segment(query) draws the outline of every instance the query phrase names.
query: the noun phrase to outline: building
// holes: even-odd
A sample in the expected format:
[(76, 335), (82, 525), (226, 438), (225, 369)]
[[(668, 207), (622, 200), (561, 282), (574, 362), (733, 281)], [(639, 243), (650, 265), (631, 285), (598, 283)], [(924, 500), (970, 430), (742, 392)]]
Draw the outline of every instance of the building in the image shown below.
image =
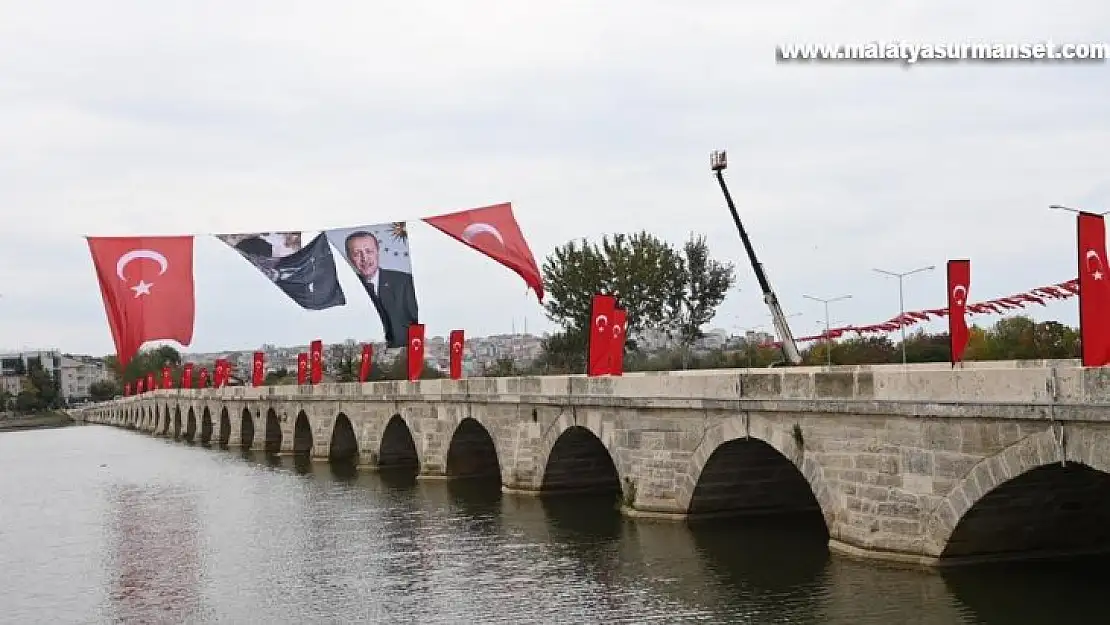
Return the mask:
[(105, 366), (102, 360), (87, 358), (62, 356), (59, 370), (60, 391), (63, 398), (68, 402), (89, 400), (90, 396), (89, 390), (92, 385), (98, 382), (109, 381), (115, 379), (115, 374)]

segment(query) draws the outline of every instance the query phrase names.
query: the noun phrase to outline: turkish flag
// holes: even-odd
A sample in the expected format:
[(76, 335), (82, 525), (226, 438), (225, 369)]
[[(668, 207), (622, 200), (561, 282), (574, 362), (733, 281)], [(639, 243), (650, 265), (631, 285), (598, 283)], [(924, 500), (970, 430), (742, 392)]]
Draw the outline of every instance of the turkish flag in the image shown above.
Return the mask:
[(308, 354), (304, 353), (298, 353), (297, 380), (298, 385), (302, 385), (306, 383), (308, 378)]
[(213, 386), (217, 388), (221, 388), (227, 384), (230, 372), (229, 369), (229, 363), (227, 359), (221, 359), (216, 359), (215, 368), (215, 372), (213, 382)]
[(951, 361), (953, 365), (962, 361), (964, 352), (969, 339), (969, 330), (966, 322), (967, 302), (968, 293), (970, 286), (970, 260), (948, 260), (947, 267), (948, 316)]
[(264, 385), (265, 374), (264, 369), (264, 352), (255, 352), (253, 356), (252, 385), (256, 387), (260, 387)]
[(124, 396), (130, 396), (131, 394), (131, 383), (125, 383), (124, 386)]
[(198, 388), (207, 388), (209, 379), (209, 372), (207, 367), (201, 367), (198, 374)]
[(610, 348), (610, 360), (609, 373), (615, 376), (621, 376), (623, 373), (623, 362), (627, 331), (627, 314), (625, 309), (619, 308), (615, 308), (613, 312), (612, 323), (612, 342)]
[(311, 384), (318, 384), (322, 381), (323, 367), (323, 358), (322, 353), (323, 347), (322, 340), (317, 339), (311, 342), (310, 348), (311, 362)]
[(457, 380), (462, 377), (462, 368), (465, 342), (464, 337), (464, 331), (460, 329), (451, 331), (449, 336), (450, 354), (450, 379)]
[(359, 382), (366, 382), (370, 376), (372, 364), (373, 348), (372, 344), (363, 344), (362, 346), (359, 376)]
[(139, 378), (136, 382), (136, 394), (140, 394), (144, 393), (144, 378)]
[(1077, 220), (1078, 240), (1079, 312), (1082, 358), (1082, 365), (1090, 367), (1110, 365), (1110, 278), (1107, 274), (1106, 260), (1106, 237), (1104, 217), (1088, 213), (1079, 213)]
[(153, 372), (149, 372), (146, 377), (146, 387), (147, 391), (152, 391), (156, 389), (156, 381), (155, 376)]
[(168, 389), (172, 389), (172, 372), (170, 366), (164, 366), (162, 370), (162, 377), (161, 388)]
[(183, 368), (182, 377), (182, 387), (187, 389), (192, 388), (193, 376), (193, 371), (194, 367), (193, 363), (186, 363)]
[(502, 264), (517, 273), (536, 294), (542, 303), (544, 292), (542, 278), (534, 257), (515, 219), (510, 202), (443, 215), (423, 219), (426, 223)]
[(610, 373), (609, 369), (612, 340), (612, 321), (616, 307), (616, 299), (613, 295), (595, 294), (592, 300), (590, 323), (590, 333), (588, 339), (588, 361), (587, 375), (592, 376), (604, 375)]
[(409, 381), (415, 381), (419, 379), (423, 370), (424, 364), (424, 324), (410, 324), (408, 331), (407, 356), (408, 376)]
[(120, 366), (125, 368), (144, 342), (161, 339), (172, 339), (185, 346), (190, 345), (193, 335), (195, 311), (193, 270), (193, 236), (146, 237), (88, 237), (87, 241), (91, 252)]

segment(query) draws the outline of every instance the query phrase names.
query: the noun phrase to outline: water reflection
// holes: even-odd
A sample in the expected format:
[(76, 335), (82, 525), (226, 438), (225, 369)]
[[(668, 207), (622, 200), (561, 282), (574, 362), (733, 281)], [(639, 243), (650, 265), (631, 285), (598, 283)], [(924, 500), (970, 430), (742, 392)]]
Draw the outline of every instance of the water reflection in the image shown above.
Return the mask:
[(704, 521), (693, 526), (621, 517), (611, 497), (565, 497), (548, 499), (502, 494), (496, 480), (418, 481), (411, 471), (357, 471), (353, 466), (256, 453), (239, 454), (173, 445), (107, 428), (87, 427), (0, 440), (0, 455), (19, 479), (0, 480), (0, 551), (16, 566), (0, 570), (0, 617), (21, 623), (54, 622), (284, 623), (293, 622), (470, 623), (828, 623), (844, 625), (1103, 622), (1101, 591), (1109, 580), (1107, 563), (989, 567), (938, 573), (890, 568), (829, 555), (820, 527), (789, 519)]
[(1025, 624), (1096, 623), (1108, 621), (1107, 608), (1101, 602), (1102, 594), (1110, 584), (1110, 559), (1101, 556), (1068, 561), (1033, 563), (1012, 563), (964, 567), (941, 571), (946, 587), (960, 600), (966, 613), (975, 619), (968, 621), (986, 625), (1020, 623)]
[(108, 594), (110, 613), (115, 620), (122, 622), (185, 622), (197, 617), (201, 610), (200, 587), (200, 526), (195, 498), (180, 490), (143, 488), (127, 485), (109, 489), (108, 494), (113, 522), (110, 527), (109, 568), (111, 572), (112, 586)]

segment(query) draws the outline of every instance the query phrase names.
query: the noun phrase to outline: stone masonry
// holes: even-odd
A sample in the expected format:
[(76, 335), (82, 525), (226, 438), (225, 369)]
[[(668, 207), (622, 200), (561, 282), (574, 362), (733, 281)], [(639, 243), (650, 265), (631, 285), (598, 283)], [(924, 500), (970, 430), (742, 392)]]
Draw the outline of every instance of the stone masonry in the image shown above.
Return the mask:
[(238, 446), (252, 429), (254, 449), (268, 435), (283, 452), (311, 449), (312, 456), (328, 458), (337, 424), (344, 418), (351, 424), (361, 464), (377, 466), (387, 425), (397, 416), (410, 434), (421, 476), (446, 476), (452, 439), (463, 420), (474, 419), (489, 435), (506, 492), (539, 494), (557, 442), (573, 428), (579, 439), (585, 427), (608, 453), (627, 513), (681, 518), (698, 509), (737, 513), (812, 508), (823, 516), (833, 549), (850, 554), (923, 564), (1008, 555), (1102, 549), (1110, 545), (1110, 536), (1090, 528), (1110, 526), (1110, 466), (1110, 372), (1083, 368), (1071, 362), (1008, 362), (953, 369), (944, 365), (725, 370), (631, 374), (615, 378), (558, 376), (191, 390), (161, 390), (87, 408), (73, 415), (79, 420), (130, 426), (156, 433), (209, 433), (211, 442)]

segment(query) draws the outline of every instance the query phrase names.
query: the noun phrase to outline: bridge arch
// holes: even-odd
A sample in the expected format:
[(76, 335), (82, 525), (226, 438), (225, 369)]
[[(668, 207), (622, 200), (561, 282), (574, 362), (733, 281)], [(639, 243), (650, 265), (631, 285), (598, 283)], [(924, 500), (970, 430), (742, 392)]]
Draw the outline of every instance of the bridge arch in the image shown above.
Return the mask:
[(459, 422), (454, 431), (448, 447), (445, 468), (448, 476), (454, 478), (494, 478), (501, 479), (501, 471), (497, 448), (493, 438), (485, 427), (473, 417), (466, 417)]
[(298, 455), (307, 456), (311, 454), (314, 444), (313, 430), (308, 417), (304, 410), (299, 411), (294, 424), (293, 443), (293, 452)]
[(173, 437), (176, 439), (180, 437), (181, 433), (182, 424), (181, 413), (180, 405), (175, 405), (174, 409), (173, 420)]
[(1088, 552), (1110, 552), (1110, 459), (1094, 451), (1107, 445), (1105, 438), (1081, 431), (1067, 432), (1064, 457), (1051, 426), (1045, 430), (1028, 436), (975, 465), (936, 508), (926, 524), (926, 539), (942, 564), (954, 564), (963, 561), (1001, 560), (1014, 558), (1049, 557)]
[(378, 464), (381, 469), (393, 470), (418, 473), (420, 468), (420, 459), (411, 430), (406, 422), (400, 414), (395, 414), (388, 421), (382, 433), (378, 457)]
[(206, 404), (202, 411), (201, 426), (199, 436), (199, 441), (202, 445), (207, 446), (210, 444), (212, 438), (213, 428), (212, 418), (210, 409)]
[(269, 454), (278, 454), (281, 450), (283, 435), (280, 421), (276, 411), (272, 408), (268, 408), (266, 415), (266, 419), (264, 433), (264, 451)]
[(231, 425), (228, 408), (226, 406), (222, 406), (220, 412), (220, 417), (218, 435), (218, 443), (221, 448), (226, 448), (229, 444), (231, 433)]
[(184, 433), (184, 439), (188, 442), (192, 443), (195, 439), (197, 430), (197, 421), (195, 412), (193, 407), (190, 406), (187, 411), (186, 426)]
[(614, 454), (598, 435), (586, 426), (577, 424), (570, 415), (564, 414), (545, 432), (539, 466), (543, 467), (539, 488), (541, 494), (615, 494), (622, 493), (621, 472), (614, 458)]
[[(708, 515), (819, 511), (825, 522), (826, 531), (832, 531), (836, 518), (836, 510), (824, 479), (821, 466), (800, 449), (793, 432), (788, 432), (768, 422), (735, 416), (721, 422), (708, 430), (690, 459), (685, 479), (680, 481), (676, 490), (676, 505), (693, 517)], [(758, 505), (761, 497), (773, 496), (775, 507)]]
[(339, 412), (334, 419), (328, 452), (330, 462), (357, 464), (359, 460), (359, 446), (356, 434), (349, 418), (343, 412)]
[(253, 417), (248, 407), (244, 407), (241, 413), (240, 424), (241, 444), (242, 450), (249, 450), (253, 447), (255, 435), (255, 430)]

